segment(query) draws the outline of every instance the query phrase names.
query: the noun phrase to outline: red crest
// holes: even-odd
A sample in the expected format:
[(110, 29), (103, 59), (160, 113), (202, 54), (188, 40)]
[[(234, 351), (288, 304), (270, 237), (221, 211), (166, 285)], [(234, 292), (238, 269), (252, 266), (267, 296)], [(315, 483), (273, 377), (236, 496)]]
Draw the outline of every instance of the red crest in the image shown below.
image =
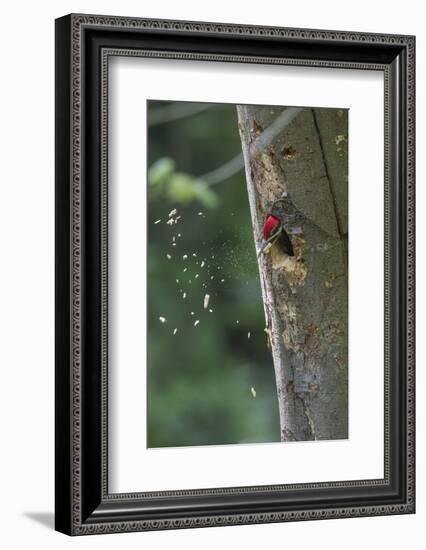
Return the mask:
[(272, 215), (269, 215), (266, 220), (263, 226), (263, 237), (265, 240), (269, 239), (272, 233), (280, 224), (280, 219)]

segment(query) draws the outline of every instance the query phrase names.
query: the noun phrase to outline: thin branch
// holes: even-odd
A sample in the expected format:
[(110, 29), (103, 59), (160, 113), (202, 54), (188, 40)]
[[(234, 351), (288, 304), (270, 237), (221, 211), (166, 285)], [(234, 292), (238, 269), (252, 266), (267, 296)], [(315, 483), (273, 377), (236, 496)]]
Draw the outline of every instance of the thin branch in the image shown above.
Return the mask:
[[(264, 150), (294, 119), (304, 108), (295, 108), (289, 107), (282, 112), (263, 132), (252, 145), (252, 153), (258, 154)], [(239, 171), (244, 167), (244, 155), (240, 153), (232, 159), (218, 168), (198, 178), (204, 181), (209, 185), (215, 185), (229, 178)]]
[(243, 154), (239, 152), (239, 154), (221, 166), (214, 170), (201, 176), (196, 179), (201, 179), (209, 185), (214, 185), (220, 183), (225, 180), (229, 178), (241, 170), (244, 166), (244, 161)]
[(288, 107), (269, 125), (251, 145), (251, 154), (259, 154), (282, 132), (304, 108), (300, 108)]
[(201, 113), (211, 108), (214, 105), (203, 103), (182, 103), (180, 102), (167, 105), (168, 106), (153, 108), (148, 111), (148, 126), (151, 127), (174, 121), (197, 114)]

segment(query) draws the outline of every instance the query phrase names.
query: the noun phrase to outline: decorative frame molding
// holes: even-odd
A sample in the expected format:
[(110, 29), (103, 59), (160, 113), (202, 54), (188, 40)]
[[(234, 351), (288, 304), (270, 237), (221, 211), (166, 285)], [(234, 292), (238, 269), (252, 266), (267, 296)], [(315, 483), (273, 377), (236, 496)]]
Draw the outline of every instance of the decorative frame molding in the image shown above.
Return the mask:
[[(414, 512), (414, 227), (415, 37), (328, 31), (84, 15), (70, 15), (56, 20), (56, 425), (56, 529), (74, 535), (131, 531), (410, 513)], [(108, 107), (108, 58), (116, 55), (199, 60), (310, 66), (384, 71), (385, 81), (385, 385), (384, 479), (373, 480), (147, 493), (109, 494), (107, 469), (108, 342), (108, 245), (107, 240), (108, 162), (107, 141)], [(186, 498), (189, 504), (178, 511), (172, 506), (176, 499)], [(203, 512), (206, 505), (215, 512)]]

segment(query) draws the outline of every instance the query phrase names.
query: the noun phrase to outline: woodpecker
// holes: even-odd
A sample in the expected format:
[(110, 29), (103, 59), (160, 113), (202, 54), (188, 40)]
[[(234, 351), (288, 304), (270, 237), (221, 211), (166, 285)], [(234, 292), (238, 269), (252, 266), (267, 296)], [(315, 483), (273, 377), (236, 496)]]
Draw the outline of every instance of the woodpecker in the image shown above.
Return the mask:
[(263, 236), (258, 254), (259, 257), (261, 253), (267, 254), (275, 243), (280, 247), (283, 252), (289, 256), (294, 256), (293, 246), (289, 237), (283, 225), (282, 220), (279, 215), (275, 210), (275, 205), (283, 199), (277, 199), (272, 205), (267, 214), (262, 230)]

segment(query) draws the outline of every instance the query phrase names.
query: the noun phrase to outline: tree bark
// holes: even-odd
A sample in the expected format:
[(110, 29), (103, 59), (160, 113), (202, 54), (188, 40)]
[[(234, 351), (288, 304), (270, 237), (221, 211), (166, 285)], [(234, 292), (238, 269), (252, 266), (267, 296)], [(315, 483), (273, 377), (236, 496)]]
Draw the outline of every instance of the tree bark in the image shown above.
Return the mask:
[(266, 320), (266, 330), (274, 362), (280, 418), (281, 437), (283, 441), (343, 439), (348, 437), (348, 310), (347, 240), (348, 236), (347, 193), (347, 111), (332, 109), (298, 109), (257, 106), (237, 106), (240, 133), (245, 163), (247, 185), (255, 239), (258, 248), (265, 214), (277, 198), (284, 198), (278, 209), (294, 249), (294, 257), (289, 257), (274, 243), (270, 254), (260, 254), (259, 266)]

